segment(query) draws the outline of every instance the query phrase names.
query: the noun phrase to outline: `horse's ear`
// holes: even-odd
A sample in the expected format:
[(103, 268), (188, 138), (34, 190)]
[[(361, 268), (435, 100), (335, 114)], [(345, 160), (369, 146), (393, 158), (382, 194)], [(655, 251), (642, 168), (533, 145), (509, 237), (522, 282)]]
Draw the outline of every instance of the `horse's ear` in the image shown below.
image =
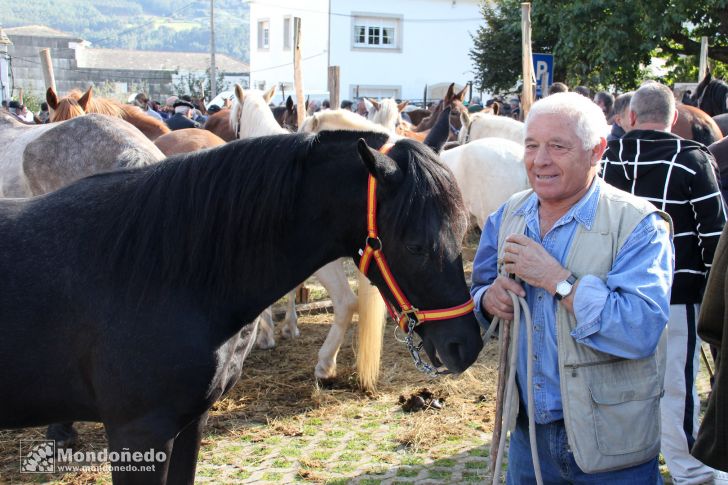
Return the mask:
[(402, 112), (405, 107), (409, 104), (409, 100), (405, 100), (397, 105), (399, 113), (400, 112)]
[(275, 94), (276, 90), (276, 86), (275, 84), (265, 93), (264, 93), (263, 97), (266, 103), (270, 103), (270, 101), (273, 97)]
[(373, 106), (376, 111), (379, 111), (380, 109), (381, 104), (377, 101), (375, 100), (370, 98), (366, 98)]
[(369, 147), (364, 139), (360, 138), (357, 143), (357, 148), (361, 158), (370, 173), (381, 185), (392, 187), (397, 185), (402, 182), (403, 176), (402, 171), (393, 159)]
[(49, 87), (47, 90), (46, 95), (46, 100), (48, 104), (51, 109), (56, 110), (58, 107), (58, 100), (57, 95), (53, 87)]
[(436, 152), (439, 153), (449, 137), (450, 129), (450, 122), (449, 120), (451, 109), (452, 108), (448, 107), (440, 113), (435, 123), (428, 134), (423, 143), (431, 148)]
[(461, 110), (460, 114), (460, 118), (462, 126), (461, 130), (462, 129), (467, 129), (472, 121), (472, 120), (468, 111), (466, 110)]
[(79, 106), (85, 111), (87, 111), (87, 107), (93, 96), (92, 87), (89, 87), (88, 89), (78, 101)]
[(307, 96), (305, 102), (305, 107), (306, 111), (308, 111), (310, 99), (310, 96)]
[(291, 96), (290, 95), (287, 97), (286, 104), (286, 108), (288, 112), (293, 111), (294, 105), (293, 101)]
[(465, 95), (467, 92), (469, 88), (469, 85), (466, 84), (464, 88), (458, 93), (453, 97), (457, 99), (461, 102), (463, 102)]
[(235, 96), (240, 104), (242, 105), (243, 104), (244, 96), (244, 91), (242, 87), (238, 84), (236, 82), (234, 89)]
[(449, 86), (445, 96), (444, 100), (449, 103), (452, 99), (454, 95), (454, 89), (455, 83), (451, 83)]

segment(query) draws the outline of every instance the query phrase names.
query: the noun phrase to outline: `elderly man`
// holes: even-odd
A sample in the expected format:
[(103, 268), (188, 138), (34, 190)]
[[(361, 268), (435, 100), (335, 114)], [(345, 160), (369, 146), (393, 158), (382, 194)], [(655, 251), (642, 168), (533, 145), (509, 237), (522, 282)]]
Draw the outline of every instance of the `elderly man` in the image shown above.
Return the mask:
[[(657, 459), (659, 448), (659, 404), (663, 382), (660, 339), (668, 316), (670, 287), (672, 280), (672, 251), (669, 216), (641, 199), (605, 184), (596, 174), (605, 146), (606, 121), (600, 109), (590, 99), (574, 93), (556, 93), (534, 103), (525, 122), (525, 164), (532, 189), (514, 195), (487, 220), (474, 262), (472, 294), (479, 319), (486, 325), (495, 316), (508, 320), (515, 315), (509, 291), (526, 298), (532, 317), (534, 355), (527, 355), (526, 333), (521, 331), (516, 376), (519, 399), (518, 421), (511, 435), (507, 479), (510, 485), (535, 482), (530, 450), (527, 412), (535, 417), (538, 454), (544, 483), (661, 483)], [(534, 373), (530, 384), (526, 379), (527, 359), (533, 359)], [(525, 402), (529, 385), (536, 403), (531, 410)]]
[(179, 99), (173, 103), (174, 115), (165, 121), (168, 126), (171, 130), (177, 130), (187, 128), (199, 128), (200, 124), (193, 120), (192, 117), (194, 113), (194, 106), (191, 102)]
[(706, 279), (725, 220), (717, 174), (712, 157), (705, 146), (669, 133), (677, 118), (673, 93), (664, 85), (652, 82), (644, 85), (635, 92), (630, 102), (628, 132), (619, 140), (611, 141), (605, 155), (603, 176), (605, 181), (649, 201), (672, 217), (675, 231), (675, 277), (671, 296), (669, 321), (667, 327), (667, 361), (664, 397), (662, 401), (662, 451), (675, 484), (701, 484), (712, 480), (714, 472), (689, 454), (697, 433), (700, 405), (695, 384), (699, 363), (700, 342), (696, 334), (696, 324)]

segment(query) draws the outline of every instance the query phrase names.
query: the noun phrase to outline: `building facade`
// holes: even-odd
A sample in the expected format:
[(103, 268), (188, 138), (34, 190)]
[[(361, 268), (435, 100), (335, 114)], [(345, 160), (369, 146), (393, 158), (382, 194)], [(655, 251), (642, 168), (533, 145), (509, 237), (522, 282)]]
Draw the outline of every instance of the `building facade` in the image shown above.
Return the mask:
[(294, 0), (276, 0), (275, 6), (259, 0), (250, 3), (250, 32), (251, 88), (268, 89), (274, 84), (285, 89), (286, 94), (293, 94), (293, 17), (301, 17), (301, 49), (303, 84), (305, 93), (327, 91), (328, 66), (340, 66), (340, 100), (358, 97), (392, 97), (406, 99), (423, 99), (425, 86), (454, 82), (463, 86), (474, 78), (468, 52), (472, 47), (472, 36), (482, 22), (478, 0), (370, 0), (365, 3), (354, 0), (311, 0), (304, 3)]
[[(122, 98), (139, 91), (144, 91), (154, 99), (180, 93), (177, 87), (189, 79), (206, 79), (210, 58), (209, 54), (201, 53), (158, 51), (146, 51), (94, 48), (85, 40), (44, 26), (24, 26), (3, 30), (12, 43), (8, 48), (10, 83), (15, 96), (22, 87), (24, 92), (43, 97), (46, 90), (39, 53), (43, 49), (50, 49), (57, 91), (62, 94), (74, 89), (86, 90), (89, 86), (104, 87), (104, 95), (114, 95)], [(216, 70), (223, 73), (223, 87), (238, 83), (249, 86), (249, 65), (225, 55), (216, 54)]]

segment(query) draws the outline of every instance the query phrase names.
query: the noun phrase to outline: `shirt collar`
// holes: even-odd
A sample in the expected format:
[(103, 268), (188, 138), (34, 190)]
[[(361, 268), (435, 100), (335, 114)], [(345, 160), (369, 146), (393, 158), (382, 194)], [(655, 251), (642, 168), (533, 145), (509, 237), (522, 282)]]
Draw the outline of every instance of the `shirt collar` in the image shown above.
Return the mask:
[[(594, 222), (601, 186), (603, 182), (599, 176), (595, 176), (591, 186), (581, 199), (574, 204), (559, 220), (556, 225), (562, 225), (568, 223), (573, 219), (585, 226), (586, 229), (590, 230)], [(538, 198), (534, 191), (526, 201), (515, 213), (524, 216), (527, 220), (531, 218), (536, 218), (538, 213)]]

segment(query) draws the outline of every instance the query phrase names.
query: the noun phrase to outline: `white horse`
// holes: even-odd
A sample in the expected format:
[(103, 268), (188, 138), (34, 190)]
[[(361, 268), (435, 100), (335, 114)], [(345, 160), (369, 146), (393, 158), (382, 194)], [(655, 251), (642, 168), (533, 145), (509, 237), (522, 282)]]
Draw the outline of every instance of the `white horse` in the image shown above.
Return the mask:
[(440, 159), (453, 171), (467, 207), (482, 230), (487, 217), (513, 194), (529, 187), (528, 179), (523, 161), (524, 150), (523, 145), (503, 138), (482, 138), (440, 153)]
[(508, 117), (495, 115), (485, 111), (473, 114), (469, 114), (467, 110), (463, 110), (460, 117), (462, 123), (462, 127), (459, 133), (458, 140), (462, 145), (478, 139), (490, 137), (504, 138), (523, 145), (524, 135), (524, 123)]
[(386, 98), (379, 101), (368, 99), (373, 107), (368, 113), (368, 119), (374, 123), (381, 125), (388, 129), (391, 133), (395, 132), (402, 122), (401, 112), (407, 105), (409, 101), (404, 101), (398, 104), (393, 98)]
[[(314, 273), (328, 293), (332, 301), (334, 312), (334, 322), (320, 351), (315, 369), (315, 377), (322, 379), (333, 379), (336, 375), (336, 359), (354, 314), (358, 308), (374, 310), (359, 315), (359, 346), (357, 354), (357, 369), (360, 384), (363, 389), (374, 389), (377, 380), (382, 342), (382, 330), (384, 314), (383, 303), (377, 292), (362, 275), (359, 282), (359, 299), (351, 290), (343, 266), (343, 260), (339, 259), (326, 265)], [(234, 105), (231, 110), (231, 125), (239, 138), (289, 133), (278, 125), (268, 105), (275, 92), (275, 86), (262, 95), (256, 92), (244, 90), (236, 84)], [(258, 332), (257, 345), (261, 348), (270, 348), (275, 346), (271, 308), (262, 313)], [(295, 308), (295, 291), (288, 293), (288, 305), (286, 317), (282, 332), (285, 337), (297, 337), (299, 333)], [(344, 110), (326, 110), (306, 119), (302, 126), (324, 114), (344, 111), (366, 123), (364, 118), (350, 111)], [(372, 306), (369, 301), (380, 302), (378, 306)], [(381, 129), (378, 125), (374, 125), (377, 131)], [(300, 128), (299, 131), (313, 131)]]

